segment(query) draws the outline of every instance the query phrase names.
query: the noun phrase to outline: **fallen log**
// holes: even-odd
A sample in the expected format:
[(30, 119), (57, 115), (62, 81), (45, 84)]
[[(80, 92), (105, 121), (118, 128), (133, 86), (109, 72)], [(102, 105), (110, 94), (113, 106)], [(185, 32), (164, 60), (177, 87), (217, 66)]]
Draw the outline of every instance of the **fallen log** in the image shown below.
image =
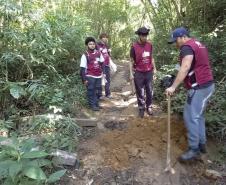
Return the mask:
[[(55, 114), (44, 114), (42, 115), (38, 115), (22, 117), (20, 119), (21, 122), (26, 122), (31, 123), (32, 120), (36, 118), (41, 118), (57, 120), (61, 119), (65, 119), (68, 118), (63, 115)], [(82, 127), (96, 127), (97, 125), (97, 121), (99, 121), (95, 118), (69, 118), (72, 120), (79, 126)]]

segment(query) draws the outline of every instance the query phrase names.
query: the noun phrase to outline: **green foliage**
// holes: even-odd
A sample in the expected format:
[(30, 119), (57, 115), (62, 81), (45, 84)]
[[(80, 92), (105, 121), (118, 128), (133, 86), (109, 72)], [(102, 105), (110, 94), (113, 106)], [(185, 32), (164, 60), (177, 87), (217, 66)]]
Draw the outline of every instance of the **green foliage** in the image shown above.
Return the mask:
[[(176, 75), (177, 72), (175, 64), (170, 64), (172, 65), (165, 65), (161, 67), (157, 74), (157, 79), (154, 83), (154, 98), (160, 103), (163, 110), (166, 110), (167, 108), (165, 90), (162, 86), (161, 88), (161, 78), (162, 80), (165, 75)], [(182, 85), (177, 91), (176, 90), (175, 96), (172, 97), (171, 107), (171, 111), (177, 113), (181, 114), (183, 111), (183, 106), (186, 98), (186, 94), (185, 90)]]
[[(0, 84), (1, 94), (0, 107), (6, 111), (9, 105), (14, 101), (14, 98), (18, 100), (24, 98), (28, 100), (37, 101), (37, 103), (46, 106), (54, 104), (59, 105), (65, 100), (64, 88), (55, 88), (58, 82), (67, 81), (67, 75), (71, 75), (78, 70), (78, 62), (75, 62), (75, 59), (79, 59), (84, 48), (84, 38), (89, 32), (89, 19), (78, 13), (74, 14), (74, 9), (68, 9), (69, 6), (64, 6), (70, 1), (53, 4), (47, 4), (43, 1), (35, 1), (31, 3), (30, 1), (23, 1), (23, 3), (16, 1), (6, 1), (0, 3), (1, 12), (0, 17), (2, 21), (1, 34), (2, 37), (0, 45)], [(82, 84), (77, 80), (78, 84), (74, 84), (72, 88), (76, 89), (76, 85)], [(74, 78), (79, 79), (78, 72)]]
[[(78, 71), (79, 69), (79, 60), (85, 48), (84, 43), (85, 36), (92, 35), (97, 38), (101, 32), (105, 32), (110, 35), (109, 44), (112, 48), (112, 53), (113, 57), (124, 57), (128, 54), (131, 36), (134, 36), (134, 28), (129, 19), (133, 19), (134, 25), (137, 25), (137, 14), (141, 9), (132, 7), (128, 2), (123, 0), (106, 1), (84, 1), (80, 2), (67, 0), (63, 1), (52, 1), (48, 2), (35, 0), (31, 2), (27, 0), (21, 1), (12, 0), (0, 1), (0, 22), (1, 26), (0, 35), (0, 98), (0, 108), (9, 116), (13, 116), (14, 112), (17, 112), (17, 116), (26, 112), (32, 113), (39, 112), (42, 107), (46, 108), (50, 105), (62, 105), (65, 112), (72, 112), (72, 107), (86, 104), (85, 95), (85, 90), (81, 83)], [(13, 111), (9, 107), (13, 107)], [(2, 119), (4, 116), (0, 115)]]
[(60, 180), (61, 177), (65, 174), (66, 170), (61, 170), (59, 171), (58, 171), (50, 175), (47, 181), (48, 183), (52, 183), (57, 181)]
[[(39, 143), (50, 150), (58, 148), (70, 151), (74, 150), (78, 141), (77, 137), (79, 130), (76, 124), (69, 118), (65, 118), (56, 120), (51, 118), (34, 119), (27, 128), (22, 128), (24, 123), (20, 117), (41, 114), (49, 111), (48, 108), (52, 106), (57, 107), (62, 110), (62, 114), (70, 113), (74, 111), (74, 105), (86, 105), (85, 90), (81, 82), (79, 74), (79, 60), (84, 49), (84, 38), (90, 34), (90, 19), (76, 10), (75, 3), (70, 1), (55, 1), (47, 2), (43, 0), (25, 1), (7, 0), (5, 1), (0, 1), (0, 70), (0, 103), (1, 117), (0, 126), (1, 130), (7, 131), (9, 136), (16, 133), (21, 136), (31, 136), (31, 133), (44, 139)], [(47, 173), (51, 169), (45, 156), (45, 153), (29, 151), (23, 153), (19, 148), (15, 151), (23, 157), (20, 162), (27, 161), (32, 165), (26, 166), (14, 166), (17, 171), (8, 170), (10, 174), (1, 181), (10, 184), (34, 184), (34, 179), (38, 184), (51, 183), (59, 179), (66, 171), (61, 171), (51, 174)], [(14, 175), (16, 180), (12, 179)]]
[(80, 128), (70, 117), (66, 117), (58, 113), (62, 111), (59, 107), (51, 107), (53, 108), (55, 113), (42, 115), (38, 116), (35, 116), (30, 120), (20, 124), (19, 129), (19, 135), (23, 136), (30, 135), (34, 135), (40, 137), (40, 142), (39, 144), (45, 148), (48, 152), (50, 152), (56, 149), (60, 149), (68, 151), (75, 151), (78, 141), (78, 136), (80, 136), (81, 135)]
[(92, 30), (92, 34), (98, 39), (99, 34), (103, 32), (109, 34), (109, 44), (112, 49), (112, 56), (115, 58), (121, 58), (128, 57), (128, 53), (131, 43), (131, 38), (134, 34), (135, 29), (137, 29), (139, 22), (139, 17), (134, 17), (139, 14), (139, 11), (143, 11), (141, 9), (136, 7), (132, 7), (128, 1), (120, 0), (111, 0), (113, 1), (103, 0), (102, 1), (96, 0), (91, 1), (89, 0), (85, 0), (81, 2), (80, 1), (78, 10), (79, 12), (85, 14), (86, 17), (90, 18), (90, 23)]
[(206, 117), (207, 122), (209, 127), (209, 132), (212, 136), (216, 136), (221, 139), (224, 139), (226, 135), (226, 114), (225, 116), (226, 108), (226, 103), (225, 99), (226, 93), (226, 89), (225, 80), (224, 82), (218, 83), (216, 85), (216, 91), (214, 95), (211, 99), (210, 104), (207, 110)]
[[(225, 109), (224, 87), (226, 65), (225, 60), (226, 56), (225, 7), (225, 1), (215, 0), (208, 1), (204, 0), (187, 1), (183, 0), (161, 0), (155, 1), (143, 0), (137, 5), (131, 5), (131, 1), (117, 0), (91, 0), (76, 1), (66, 0), (62, 1), (28, 0), (19, 1), (15, 0), (0, 1), (0, 116), (1, 120), (0, 125), (1, 129), (12, 131), (16, 130), (17, 121), (20, 116), (40, 114), (47, 111), (50, 106), (56, 106), (62, 109), (62, 114), (75, 114), (81, 105), (86, 105), (85, 88), (81, 83), (79, 75), (79, 60), (85, 49), (84, 40), (86, 36), (93, 36), (97, 38), (100, 33), (105, 32), (110, 35), (109, 44), (112, 48), (112, 56), (116, 58), (128, 57), (130, 45), (136, 38), (134, 32), (138, 27), (145, 25), (151, 26), (151, 35), (154, 48), (154, 55), (157, 67), (159, 69), (158, 78), (170, 73), (175, 73), (173, 65), (177, 63), (178, 55), (175, 46), (169, 46), (167, 42), (170, 33), (175, 27), (186, 26), (191, 30), (191, 34), (203, 42), (208, 46), (215, 79), (217, 83), (216, 92), (207, 111), (207, 117), (210, 133), (225, 136), (225, 117), (223, 113)], [(46, 146), (53, 143), (55, 147), (63, 146), (71, 150), (72, 142), (70, 134), (48, 136), (50, 141)], [(182, 86), (172, 101), (172, 111), (182, 113), (182, 107), (186, 96)], [(155, 85), (155, 98), (159, 101), (165, 100), (163, 90), (159, 88), (160, 81), (156, 80)], [(58, 128), (54, 124), (53, 129)], [(43, 125), (47, 126), (44, 120)]]
[(13, 97), (17, 99), (23, 95), (25, 95), (25, 93), (24, 89), (20, 86), (19, 87), (18, 83), (14, 84), (13, 83), (10, 87), (10, 93)]
[[(165, 65), (175, 64), (178, 60), (178, 53), (175, 49), (175, 45), (170, 46), (166, 43), (170, 35), (171, 31), (177, 27), (182, 26), (187, 27), (191, 32), (191, 36), (196, 38), (207, 45), (216, 84), (216, 92), (211, 99), (210, 106), (207, 107), (207, 112), (206, 119), (208, 123), (209, 134), (222, 138), (226, 136), (225, 129), (225, 106), (226, 102), (225, 98), (225, 86), (222, 84), (225, 83), (225, 73), (226, 66), (225, 62), (226, 54), (225, 52), (226, 48), (226, 33), (225, 31), (226, 23), (225, 11), (226, 1), (214, 0), (210, 1), (202, 0), (184, 1), (186, 0), (159, 0), (155, 3), (152, 1), (142, 1), (149, 11), (148, 17), (153, 26), (153, 39), (152, 39), (155, 51), (154, 53), (157, 67), (164, 73), (169, 73), (160, 68)], [(176, 94), (176, 95), (172, 102), (172, 110), (178, 113), (182, 113), (183, 104), (186, 97), (184, 90), (180, 89)], [(160, 96), (158, 100), (165, 99)]]
[(33, 183), (34, 184), (46, 184), (55, 182), (63, 176), (66, 171), (62, 170), (56, 172), (52, 174), (47, 177), (47, 172), (44, 171), (44, 167), (49, 169), (51, 166), (51, 161), (45, 158), (49, 155), (46, 152), (37, 150), (35, 149), (36, 143), (31, 139), (23, 140), (19, 140), (14, 137), (8, 139), (4, 138), (0, 138), (1, 142), (8, 141), (8, 144), (2, 145), (0, 147), (0, 180), (1, 184), (12, 185), (16, 185), (18, 184), (25, 185)]

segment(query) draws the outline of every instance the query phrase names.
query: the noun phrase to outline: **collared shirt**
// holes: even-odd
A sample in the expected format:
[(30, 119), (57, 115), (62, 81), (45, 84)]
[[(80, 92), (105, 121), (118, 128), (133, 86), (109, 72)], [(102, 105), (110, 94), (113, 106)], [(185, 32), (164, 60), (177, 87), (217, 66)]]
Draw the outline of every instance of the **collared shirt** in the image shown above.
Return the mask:
[[(83, 54), (81, 58), (80, 65), (80, 67), (85, 68), (87, 71), (87, 58), (85, 54)], [(104, 61), (104, 59), (101, 53), (100, 57), (100, 61), (98, 62), (103, 63)], [(98, 76), (86, 75), (94, 78), (101, 78), (102, 76), (103, 75), (99, 76)]]

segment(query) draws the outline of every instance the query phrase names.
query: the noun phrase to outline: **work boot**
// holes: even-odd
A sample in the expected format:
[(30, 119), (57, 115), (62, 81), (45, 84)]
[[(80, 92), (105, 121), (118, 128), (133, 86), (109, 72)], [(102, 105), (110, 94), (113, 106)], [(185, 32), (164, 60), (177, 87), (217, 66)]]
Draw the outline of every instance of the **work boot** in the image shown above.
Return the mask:
[(99, 105), (96, 106), (100, 109), (103, 109), (103, 107)]
[(142, 118), (144, 117), (144, 111), (145, 113), (144, 109), (140, 108), (142, 109), (139, 109), (139, 117)]
[(108, 99), (112, 99), (114, 98), (110, 95), (107, 95), (106, 98)]
[(147, 113), (149, 116), (153, 115), (153, 111), (151, 107), (148, 107), (147, 109)]
[(105, 97), (101, 96), (97, 99), (99, 99), (99, 101), (101, 101), (105, 100)]
[(206, 144), (201, 144), (200, 142), (199, 147), (200, 152), (204, 154), (207, 153)]
[(92, 107), (91, 109), (94, 111), (100, 111), (100, 108), (98, 107)]
[(183, 154), (179, 157), (179, 161), (183, 162), (190, 161), (196, 159), (198, 159), (200, 155), (200, 153), (199, 149), (193, 150), (195, 149), (189, 149), (188, 151)]

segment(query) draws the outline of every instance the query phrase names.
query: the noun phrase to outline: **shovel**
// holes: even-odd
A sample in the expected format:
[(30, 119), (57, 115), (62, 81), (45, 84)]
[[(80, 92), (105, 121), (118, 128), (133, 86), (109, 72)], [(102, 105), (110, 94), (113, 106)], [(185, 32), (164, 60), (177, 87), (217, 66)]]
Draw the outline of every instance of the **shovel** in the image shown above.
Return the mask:
[(171, 131), (171, 99), (170, 95), (167, 95), (167, 105), (168, 103), (167, 110), (168, 114), (167, 119), (167, 154), (166, 167), (164, 171), (167, 172), (171, 172), (169, 173), (174, 174), (175, 172), (175, 171), (171, 166), (171, 158), (170, 154), (171, 148), (171, 141), (170, 143), (171, 137), (170, 139)]
[[(134, 79), (132, 78), (130, 78), (130, 82), (132, 95), (136, 94), (135, 93), (135, 88)], [(130, 77), (133, 76), (134, 78), (133, 74), (132, 63), (131, 61), (129, 64), (129, 67)]]

